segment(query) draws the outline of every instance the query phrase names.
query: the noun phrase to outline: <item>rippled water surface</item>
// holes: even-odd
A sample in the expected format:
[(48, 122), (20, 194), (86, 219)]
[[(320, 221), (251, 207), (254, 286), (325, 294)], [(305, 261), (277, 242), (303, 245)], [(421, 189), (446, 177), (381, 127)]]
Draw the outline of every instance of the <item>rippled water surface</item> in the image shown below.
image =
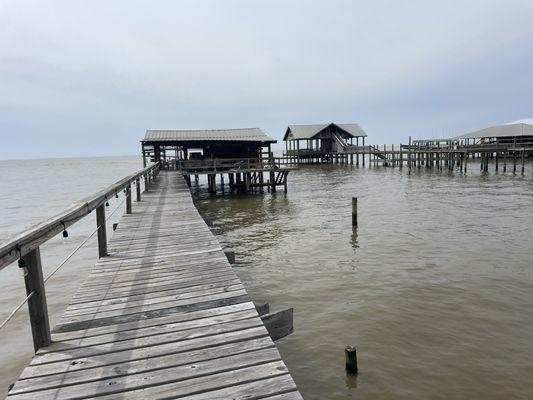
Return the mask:
[[(478, 166), (472, 163), (466, 176), (444, 172), (415, 171), (410, 177), (406, 169), (362, 168), (335, 165), (321, 166), (304, 166), (290, 174), (288, 194), (209, 197), (202, 186), (195, 189), (200, 212), (213, 220), (223, 242), (237, 253), (237, 271), (255, 301), (268, 301), (273, 309), (291, 306), (295, 309), (295, 333), (277, 343), (305, 399), (505, 399), (533, 399), (533, 227), (533, 179), (530, 166), (525, 176), (506, 174), (480, 176)], [(347, 377), (344, 371), (344, 345), (357, 345), (360, 372), (357, 378)], [(351, 233), (351, 196), (357, 196), (359, 204), (359, 230)]]
[[(0, 188), (0, 243), (7, 237), (62, 211), (72, 203), (89, 195), (142, 168), (142, 162), (139, 157), (102, 157), (100, 158), (84, 158), (0, 161), (2, 184)], [(33, 345), (28, 318), (27, 308), (23, 307), (9, 324), (0, 331), (0, 398), (4, 397), (10, 384), (14, 382), (33, 355)], [(97, 259), (97, 243), (94, 237), (47, 282), (46, 290), (51, 326), (58, 322), (70, 299)], [(66, 240), (60, 235), (40, 247), (45, 277), (97, 227), (93, 213), (69, 228), (69, 236)], [(4, 320), (15, 306), (25, 297), (24, 282), (15, 263), (0, 271), (0, 321)], [(108, 215), (124, 200), (122, 195), (117, 199), (111, 199)], [(117, 220), (123, 212), (123, 203), (109, 221), (108, 225)]]
[[(290, 173), (288, 194), (208, 196), (204, 185), (193, 188), (202, 213), (214, 220), (221, 241), (237, 253), (236, 270), (255, 301), (269, 301), (273, 310), (292, 305), (295, 310), (295, 333), (277, 343), (305, 399), (533, 399), (533, 279), (532, 252), (533, 178), (530, 165), (525, 176), (493, 173), (482, 177), (473, 162), (466, 176), (422, 170), (409, 176), (406, 169), (358, 168), (336, 165), (303, 167)], [(142, 167), (137, 157), (107, 158), (18, 161), (0, 161), (3, 183), (0, 193), (0, 239), (58, 212), (74, 201)], [(0, 331), (0, 394), (16, 379), (33, 352), (26, 309), (22, 310), (6, 330)], [(47, 292), (52, 324), (58, 320), (73, 293), (96, 260), (96, 244), (94, 239), (47, 284)], [(45, 275), (94, 229), (94, 216), (89, 216), (69, 230), (69, 239), (55, 238), (42, 248)], [(23, 283), (15, 265), (0, 271), (1, 320), (24, 295)], [(357, 345), (360, 371), (356, 379), (347, 377), (344, 371), (344, 345)], [(351, 196), (359, 198), (359, 230), (354, 234), (351, 228)], [(111, 204), (110, 211), (122, 201), (122, 197)], [(121, 209), (109, 222), (119, 217)]]

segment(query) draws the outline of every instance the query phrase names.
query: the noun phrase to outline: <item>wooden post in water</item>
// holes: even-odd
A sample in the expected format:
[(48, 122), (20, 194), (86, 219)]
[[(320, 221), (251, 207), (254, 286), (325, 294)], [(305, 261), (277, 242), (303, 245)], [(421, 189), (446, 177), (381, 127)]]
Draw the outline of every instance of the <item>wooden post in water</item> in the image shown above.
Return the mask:
[(31, 327), (35, 352), (42, 347), (48, 346), (51, 342), (50, 328), (49, 323), (45, 290), (39, 246), (21, 258), (28, 272), (24, 278), (27, 296), (33, 292), (33, 294), (28, 301), (28, 307)]
[(525, 150), (522, 150), (522, 160), (521, 158), (522, 163), (521, 170), (521, 174), (524, 174), (525, 170)]
[(357, 208), (357, 197), (352, 197), (352, 227), (356, 228), (358, 227)]
[(140, 180), (138, 177), (136, 180), (136, 201), (139, 202), (141, 201), (141, 193)]
[(108, 255), (107, 250), (106, 224), (105, 211), (105, 206), (106, 205), (102, 204), (96, 208), (96, 224), (98, 228), (98, 232), (97, 235), (98, 239), (98, 243), (99, 257), (104, 257)]
[(346, 346), (345, 350), (346, 366), (346, 371), (351, 374), (357, 374), (358, 372), (357, 356), (356, 349), (354, 346)]
[(363, 137), (362, 140), (363, 149), (362, 162), (362, 166), (365, 167), (365, 149), (364, 151), (365, 145), (365, 137)]
[(127, 185), (126, 190), (126, 214), (131, 214), (132, 212), (132, 207), (131, 188), (131, 183)]
[(411, 156), (411, 148), (412, 140), (410, 135), (409, 137), (409, 141), (408, 156), (408, 160), (409, 174), (411, 174), (412, 163)]

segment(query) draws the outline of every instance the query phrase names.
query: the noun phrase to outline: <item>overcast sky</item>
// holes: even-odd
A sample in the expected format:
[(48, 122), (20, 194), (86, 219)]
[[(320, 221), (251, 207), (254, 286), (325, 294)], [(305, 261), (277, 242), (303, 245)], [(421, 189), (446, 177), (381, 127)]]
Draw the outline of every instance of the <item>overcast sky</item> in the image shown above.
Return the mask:
[(533, 116), (533, 0), (431, 1), (316, 1), (199, 1), (30, 1), (0, 0), (0, 159), (127, 154), (138, 154), (145, 129), (184, 129), (258, 127), (279, 140), (288, 124), (358, 122), (368, 133), (371, 144), (407, 143), (408, 137), (443, 137), (495, 124)]

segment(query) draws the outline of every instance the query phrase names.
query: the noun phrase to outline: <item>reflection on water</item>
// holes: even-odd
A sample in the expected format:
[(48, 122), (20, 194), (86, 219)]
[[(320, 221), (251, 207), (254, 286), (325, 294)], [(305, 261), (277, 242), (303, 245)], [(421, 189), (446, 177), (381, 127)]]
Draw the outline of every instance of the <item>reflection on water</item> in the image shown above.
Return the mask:
[(355, 250), (359, 247), (358, 240), (358, 229), (356, 228), (352, 228), (352, 232), (350, 242), (354, 250)]
[[(533, 212), (533, 180), (531, 175), (479, 174), (479, 167), (470, 162), (468, 175), (415, 169), (410, 177), (406, 169), (362, 168), (335, 165), (305, 166), (289, 175), (289, 192), (259, 195), (208, 196), (203, 185), (194, 189), (201, 212), (212, 219), (224, 245), (236, 251), (237, 270), (254, 300), (270, 302), (274, 309), (291, 305), (295, 310), (295, 333), (277, 343), (305, 399), (480, 398), (484, 399), (519, 398), (530, 399), (533, 395), (533, 278), (531, 262), (533, 234), (529, 217)], [(360, 372), (357, 377), (347, 376), (344, 369), (344, 348), (347, 344), (357, 346)], [(351, 228), (351, 199), (358, 196), (358, 230)]]
[[(289, 194), (209, 196), (203, 187), (193, 187), (202, 213), (214, 221), (223, 244), (236, 250), (237, 270), (254, 300), (270, 302), (273, 310), (292, 305), (295, 310), (295, 333), (277, 343), (305, 399), (413, 399), (472, 399), (533, 398), (533, 317), (532, 230), (529, 216), (533, 214), (533, 180), (530, 173), (524, 176), (508, 174), (479, 175), (479, 167), (470, 162), (468, 175), (422, 170), (409, 175), (406, 170), (329, 165), (304, 167), (289, 174)], [(17, 161), (0, 161), (4, 181), (0, 196), (0, 230), (2, 238), (60, 211), (72, 202), (140, 168), (137, 157)], [(14, 381), (33, 354), (27, 312), (23, 310), (0, 336), (0, 391)], [(46, 287), (52, 325), (58, 320), (73, 293), (95, 262), (97, 251), (94, 239), (52, 279)], [(69, 239), (57, 237), (41, 249), (46, 275), (95, 228), (91, 215), (69, 229)], [(24, 285), (15, 265), (1, 271), (0, 287), (2, 294), (0, 319), (24, 296)], [(355, 377), (345, 375), (344, 346), (353, 345), (358, 348), (359, 374)], [(351, 230), (351, 197), (358, 197), (358, 230)]]

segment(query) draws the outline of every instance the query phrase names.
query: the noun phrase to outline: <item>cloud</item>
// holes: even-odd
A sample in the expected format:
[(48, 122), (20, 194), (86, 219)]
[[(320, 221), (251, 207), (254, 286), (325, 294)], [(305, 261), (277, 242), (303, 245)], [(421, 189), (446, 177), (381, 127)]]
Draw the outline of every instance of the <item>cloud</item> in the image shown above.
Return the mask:
[[(273, 128), (291, 118), (308, 118), (312, 109), (315, 121), (329, 121), (328, 117), (346, 115), (346, 122), (357, 121), (358, 113), (343, 112), (347, 104), (365, 110), (370, 105), (386, 105), (426, 90), (460, 71), (476, 74), (470, 67), (491, 63), (502, 65), (499, 57), (509, 49), (532, 40), (533, 28), (529, 22), (533, 9), (528, 1), (471, 1), (467, 2), (387, 1), (195, 1), (112, 1), (2, 2), (0, 9), (0, 116), (10, 110), (10, 119), (16, 127), (17, 113), (43, 115), (48, 112), (104, 127), (106, 121), (116, 126), (147, 128), (173, 123), (172, 127), (241, 126), (241, 121), (269, 124)], [(436, 93), (434, 99), (444, 115), (455, 107)], [(475, 76), (459, 75), (454, 85), (465, 86)], [(521, 57), (529, 63), (530, 45)], [(369, 118), (379, 118), (379, 112), (365, 112)], [(492, 70), (493, 81), (499, 79), (499, 70)]]

